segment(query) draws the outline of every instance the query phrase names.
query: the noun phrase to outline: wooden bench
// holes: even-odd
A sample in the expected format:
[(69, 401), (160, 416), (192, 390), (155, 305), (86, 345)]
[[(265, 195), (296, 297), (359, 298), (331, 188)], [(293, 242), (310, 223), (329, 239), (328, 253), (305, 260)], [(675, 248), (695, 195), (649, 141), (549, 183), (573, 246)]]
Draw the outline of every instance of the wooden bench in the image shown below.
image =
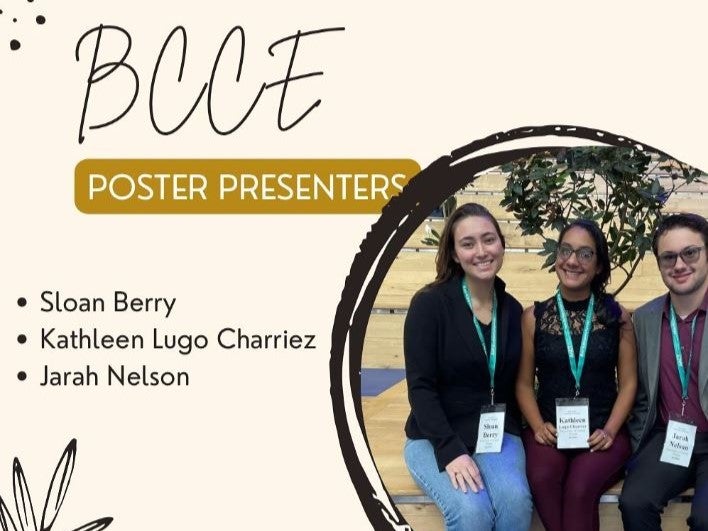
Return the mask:
[[(421, 491), (408, 472), (403, 459), (403, 446), (405, 441), (404, 424), (410, 410), (407, 399), (406, 382), (402, 381), (377, 397), (362, 400), (367, 437), (374, 460), (384, 485), (397, 507), (414, 529), (429, 531), (444, 529), (442, 519), (432, 500)], [(620, 516), (616, 505), (621, 489), (621, 481), (600, 498), (601, 531), (622, 530)], [(690, 510), (689, 503), (675, 503), (691, 501), (693, 489), (689, 489), (678, 498), (666, 510), (663, 519), (663, 529), (672, 531), (686, 528), (685, 520)], [(543, 530), (535, 514), (533, 530)]]

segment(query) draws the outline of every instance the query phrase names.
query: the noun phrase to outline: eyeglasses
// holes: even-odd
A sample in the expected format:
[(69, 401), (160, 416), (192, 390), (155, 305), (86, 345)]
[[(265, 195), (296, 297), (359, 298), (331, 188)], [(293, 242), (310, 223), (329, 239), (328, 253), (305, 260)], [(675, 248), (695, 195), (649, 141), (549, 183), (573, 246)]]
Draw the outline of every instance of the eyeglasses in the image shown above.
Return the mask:
[(699, 259), (701, 251), (706, 248), (703, 246), (689, 246), (680, 251), (679, 253), (671, 252), (662, 253), (658, 258), (659, 265), (663, 268), (671, 268), (675, 266), (679, 255), (685, 264), (690, 264), (694, 263)]
[(558, 248), (557, 255), (557, 259), (564, 261), (569, 259), (574, 252), (578, 261), (583, 264), (587, 264), (591, 262), (595, 254), (595, 253), (590, 247), (581, 247), (577, 249), (574, 249), (568, 245), (562, 245)]

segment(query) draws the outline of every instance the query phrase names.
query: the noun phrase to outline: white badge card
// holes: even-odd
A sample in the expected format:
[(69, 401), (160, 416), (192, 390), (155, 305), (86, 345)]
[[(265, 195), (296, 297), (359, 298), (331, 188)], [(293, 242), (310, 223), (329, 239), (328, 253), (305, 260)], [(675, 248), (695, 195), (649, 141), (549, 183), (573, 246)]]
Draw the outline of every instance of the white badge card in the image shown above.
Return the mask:
[(557, 448), (562, 449), (585, 448), (589, 448), (588, 437), (589, 439), (589, 399), (585, 398), (561, 398), (556, 400), (556, 419), (557, 441)]
[(667, 427), (666, 436), (660, 460), (662, 462), (673, 464), (688, 468), (695, 443), (696, 426), (686, 419), (671, 414)]
[(505, 404), (495, 404), (493, 405), (486, 405), (482, 407), (479, 424), (478, 435), (475, 453), (497, 453), (501, 451), (504, 430), (505, 416)]

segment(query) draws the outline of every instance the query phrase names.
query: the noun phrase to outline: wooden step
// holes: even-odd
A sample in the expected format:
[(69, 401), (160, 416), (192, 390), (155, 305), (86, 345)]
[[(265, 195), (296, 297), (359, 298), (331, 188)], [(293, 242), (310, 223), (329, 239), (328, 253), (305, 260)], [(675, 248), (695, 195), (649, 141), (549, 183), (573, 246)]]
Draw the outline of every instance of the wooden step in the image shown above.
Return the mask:
[[(508, 174), (500, 171), (490, 171), (478, 175), (464, 190), (468, 192), (504, 192), (508, 178)], [(688, 194), (708, 194), (708, 178), (704, 178), (705, 182), (695, 182), (678, 187), (674, 193), (681, 195)], [(671, 190), (674, 183), (669, 177), (661, 176), (658, 180), (665, 190)], [(595, 182), (595, 186), (598, 192), (605, 190), (605, 181), (600, 177), (596, 177)]]
[[(518, 221), (500, 221), (500, 227), (506, 242), (507, 249), (538, 249), (542, 248), (544, 240), (541, 236), (535, 235), (522, 235)], [(422, 243), (422, 240), (427, 237), (426, 227), (429, 227), (441, 234), (444, 226), (444, 220), (439, 218), (431, 218), (421, 225), (411, 236), (404, 246), (408, 248), (429, 249), (436, 249), (436, 247)], [(549, 235), (554, 234), (549, 231)]]
[[(435, 253), (408, 251), (403, 250), (395, 259), (380, 288), (374, 303), (374, 308), (387, 309), (408, 309), (411, 298), (420, 288), (435, 278)], [(557, 276), (540, 268), (546, 258), (534, 253), (520, 253), (506, 252), (500, 275), (507, 284), (507, 290), (519, 300), (525, 308), (534, 301), (543, 300), (553, 295), (557, 285)], [(653, 255), (647, 254), (636, 270), (634, 276), (618, 297), (621, 303), (631, 310), (666, 292), (665, 287), (661, 280)], [(609, 291), (619, 286), (625, 277), (623, 272), (614, 272)]]
[[(479, 193), (464, 192), (456, 195), (458, 206), (463, 204), (472, 203), (478, 203), (486, 207), (495, 218), (499, 221), (512, 221), (517, 219), (513, 213), (507, 211), (500, 203), (503, 199), (504, 195), (500, 193), (489, 194)], [(691, 194), (689, 195), (672, 195), (662, 209), (663, 213), (667, 214), (681, 212), (689, 212), (694, 213), (708, 217), (708, 199), (702, 195)]]
[(372, 314), (369, 319), (362, 354), (362, 367), (369, 368), (381, 368), (385, 369), (396, 368), (404, 368), (403, 347), (402, 337), (405, 314)]

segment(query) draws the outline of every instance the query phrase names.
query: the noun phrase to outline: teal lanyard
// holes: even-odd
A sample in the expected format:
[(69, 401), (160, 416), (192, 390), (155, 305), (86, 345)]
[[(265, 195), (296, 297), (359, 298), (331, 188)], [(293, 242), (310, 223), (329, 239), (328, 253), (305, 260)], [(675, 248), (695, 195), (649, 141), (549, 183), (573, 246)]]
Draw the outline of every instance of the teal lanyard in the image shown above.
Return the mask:
[(490, 346), (488, 351), (479, 321), (474, 314), (471, 295), (464, 276), (463, 275), (461, 282), (462, 289), (464, 298), (472, 313), (474, 325), (488, 363), (488, 367), (490, 378), (490, 391), (492, 404), (494, 404), (494, 395), (495, 375), (497, 352), (497, 302), (496, 293), (493, 292), (492, 302), (491, 329)]
[(593, 318), (595, 302), (594, 294), (591, 293), (588, 306), (586, 313), (578, 358), (576, 363), (575, 353), (572, 341), (570, 328), (560, 292), (556, 292), (556, 302), (563, 330), (571, 371), (574, 377), (576, 390), (575, 397), (579, 396), (580, 385), (581, 377), (584, 365), (588, 341)]
[(691, 326), (691, 344), (689, 352), (688, 365), (684, 367), (677, 322), (676, 315), (673, 305), (670, 305), (669, 320), (675, 357), (682, 390), (682, 407), (681, 416), (683, 416), (686, 402), (688, 399), (688, 388), (690, 379), (691, 363), (693, 352), (694, 335), (695, 331), (696, 321), (698, 314), (694, 315)]

